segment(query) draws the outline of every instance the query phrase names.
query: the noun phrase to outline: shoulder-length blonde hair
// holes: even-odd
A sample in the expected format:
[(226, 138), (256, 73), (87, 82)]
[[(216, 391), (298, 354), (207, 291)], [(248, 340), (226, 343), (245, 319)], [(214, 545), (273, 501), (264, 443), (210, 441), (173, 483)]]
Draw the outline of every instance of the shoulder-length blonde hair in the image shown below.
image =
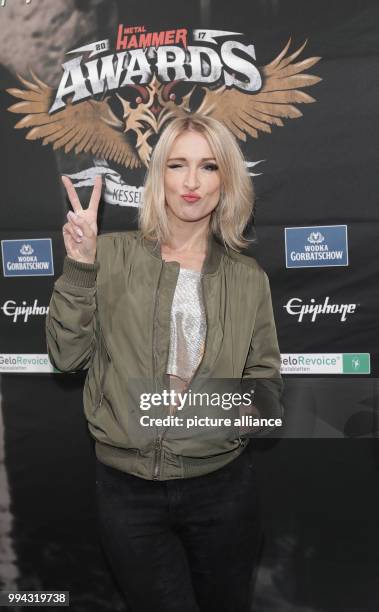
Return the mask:
[(164, 189), (164, 176), (168, 156), (175, 139), (185, 131), (195, 131), (201, 133), (207, 140), (217, 162), (221, 181), (221, 194), (219, 203), (211, 214), (210, 231), (221, 240), (224, 244), (237, 251), (247, 246), (250, 241), (243, 236), (243, 232), (252, 214), (254, 205), (254, 192), (252, 182), (248, 174), (241, 150), (231, 132), (220, 122), (213, 118), (196, 113), (193, 113), (173, 119), (164, 130), (154, 149), (144, 184), (144, 202), (139, 211), (139, 226), (143, 237), (163, 243), (169, 240), (169, 230)]

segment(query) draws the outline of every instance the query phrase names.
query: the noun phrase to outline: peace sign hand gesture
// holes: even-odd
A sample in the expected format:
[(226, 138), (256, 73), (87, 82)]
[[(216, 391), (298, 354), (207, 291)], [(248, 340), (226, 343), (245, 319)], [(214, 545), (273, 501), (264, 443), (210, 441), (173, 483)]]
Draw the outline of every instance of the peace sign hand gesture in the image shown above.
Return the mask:
[(76, 191), (70, 179), (66, 176), (62, 176), (62, 181), (64, 185), (69, 199), (75, 212), (70, 211), (67, 215), (68, 222), (63, 227), (63, 237), (66, 250), (68, 256), (78, 261), (85, 263), (94, 263), (96, 254), (97, 229), (97, 221), (98, 207), (100, 199), (102, 186), (102, 179), (100, 175), (96, 177), (88, 208), (83, 210)]

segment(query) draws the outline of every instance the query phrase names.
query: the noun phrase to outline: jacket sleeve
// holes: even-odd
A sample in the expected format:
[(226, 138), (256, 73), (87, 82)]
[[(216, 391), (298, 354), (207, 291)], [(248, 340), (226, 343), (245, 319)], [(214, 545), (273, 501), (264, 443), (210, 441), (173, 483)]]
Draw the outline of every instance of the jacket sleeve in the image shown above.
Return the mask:
[(279, 367), (281, 362), (273, 311), (269, 281), (266, 273), (261, 269), (261, 278), (260, 297), (248, 355), (244, 369), (242, 382), (243, 386), (253, 387), (255, 390), (254, 403), (261, 417), (274, 418), (280, 418), (284, 415), (281, 400), (283, 385)]
[(92, 264), (83, 263), (66, 256), (64, 262), (62, 275), (55, 282), (46, 320), (46, 333), (47, 349), (50, 360), (56, 369), (66, 372), (72, 372), (77, 370), (88, 369), (93, 355), (96, 341), (96, 282), (99, 265), (97, 260)]

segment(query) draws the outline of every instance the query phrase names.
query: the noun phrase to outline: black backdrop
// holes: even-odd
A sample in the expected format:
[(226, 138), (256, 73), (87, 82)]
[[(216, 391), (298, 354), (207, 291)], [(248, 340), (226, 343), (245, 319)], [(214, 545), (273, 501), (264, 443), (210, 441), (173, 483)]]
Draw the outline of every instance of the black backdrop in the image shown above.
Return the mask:
[[(255, 457), (259, 470), (265, 521), (265, 539), (257, 578), (254, 611), (378, 610), (379, 598), (377, 579), (379, 564), (376, 542), (379, 532), (377, 415), (378, 405), (378, 268), (377, 141), (379, 89), (379, 5), (373, 1), (293, 1), (212, 2), (208, 0), (183, 6), (176, 2), (72, 2), (72, 10), (96, 25), (96, 35), (82, 29), (69, 49), (108, 37), (114, 41), (117, 24), (145, 25), (152, 31), (181, 27), (243, 32), (245, 41), (255, 45), (258, 67), (269, 63), (292, 36), (291, 52), (309, 39), (299, 59), (316, 56), (323, 58), (307, 72), (322, 77), (322, 81), (304, 90), (317, 102), (298, 106), (304, 115), (242, 144), (246, 160), (261, 161), (254, 170), (257, 201), (255, 222), (257, 241), (250, 251), (269, 272), (281, 353), (371, 353), (371, 375), (340, 375), (286, 376), (286, 433), (281, 440), (257, 441)], [(93, 450), (81, 408), (82, 375), (11, 373), (1, 370), (4, 458), (1, 483), (2, 509), (2, 542), (1, 577), (4, 588), (69, 590), (74, 611), (124, 609), (97, 541), (94, 505)], [(54, 279), (60, 275), (64, 253), (61, 231), (67, 209), (58, 174), (88, 168), (89, 157), (68, 155), (25, 139), (26, 131), (13, 129), (20, 116), (5, 110), (17, 100), (5, 90), (19, 86), (15, 73), (20, 71), (19, 53), (35, 47), (37, 36), (17, 31), (18, 7), (13, 19), (15, 64), (2, 51), (1, 88), (2, 195), (0, 240), (52, 238), (55, 276), (0, 277), (1, 307), (8, 300), (48, 305)], [(316, 226), (348, 225), (349, 266), (343, 267), (285, 268), (284, 227)], [(15, 322), (0, 309), (0, 353), (46, 353), (42, 315)], [(356, 304), (356, 312), (344, 322), (337, 316), (319, 316), (314, 323), (306, 317), (301, 323), (283, 308), (292, 297), (320, 302), (327, 296), (335, 304)], [(136, 208), (102, 203), (101, 232), (133, 228)], [(8, 16), (16, 1), (9, 0), (0, 11), (4, 44), (11, 45)], [(47, 77), (66, 59), (49, 57), (45, 74), (36, 75), (56, 87)], [(139, 186), (143, 174), (124, 173), (124, 181)], [(50, 0), (41, 7), (53, 21), (57, 5)], [(49, 20), (41, 20), (40, 37), (50, 37)], [(33, 2), (22, 10), (37, 10)]]

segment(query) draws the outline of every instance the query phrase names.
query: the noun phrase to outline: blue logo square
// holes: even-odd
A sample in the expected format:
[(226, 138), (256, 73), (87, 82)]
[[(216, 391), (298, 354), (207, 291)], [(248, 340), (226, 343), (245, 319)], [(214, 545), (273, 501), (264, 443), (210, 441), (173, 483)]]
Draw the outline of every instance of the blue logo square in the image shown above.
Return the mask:
[(51, 238), (44, 238), (40, 239), (27, 239), (5, 240), (1, 240), (2, 251), (3, 271), (4, 277), (37, 276), (54, 275), (52, 248), (52, 243)]
[(335, 225), (331, 226), (321, 226), (299, 227), (285, 228), (285, 241), (286, 263), (286, 268), (323, 267), (348, 266), (348, 252), (347, 229), (347, 225)]

